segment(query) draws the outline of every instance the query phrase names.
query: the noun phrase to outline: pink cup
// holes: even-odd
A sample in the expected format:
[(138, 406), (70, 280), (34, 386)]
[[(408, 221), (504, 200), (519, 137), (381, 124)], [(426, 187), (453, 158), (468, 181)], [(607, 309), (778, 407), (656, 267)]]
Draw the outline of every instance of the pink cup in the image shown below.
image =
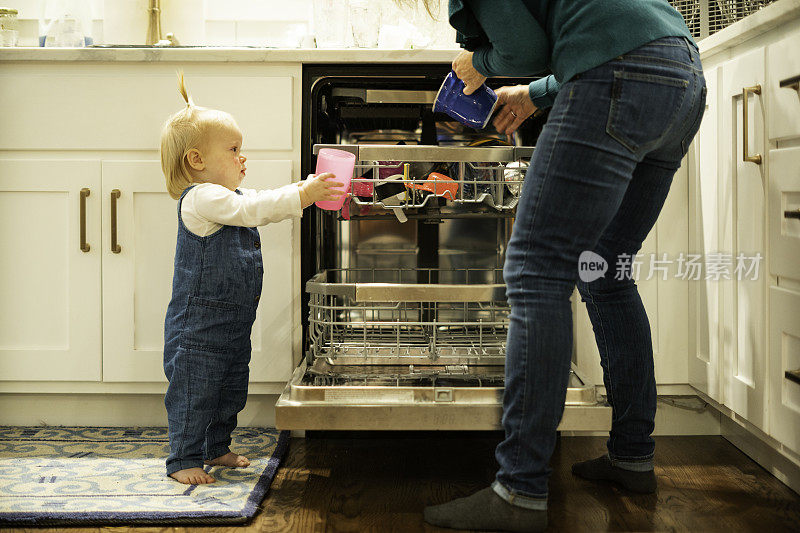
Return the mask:
[[(324, 148), (319, 150), (316, 167), (315, 174), (332, 173), (335, 177), (328, 180), (341, 183), (343, 187), (339, 187), (332, 189), (341, 192), (345, 192), (349, 191), (351, 178), (354, 170), (355, 162), (355, 154), (341, 150), (328, 148)], [(346, 199), (346, 194), (336, 200), (324, 201), (318, 201), (314, 204), (322, 209), (335, 211), (341, 209)]]

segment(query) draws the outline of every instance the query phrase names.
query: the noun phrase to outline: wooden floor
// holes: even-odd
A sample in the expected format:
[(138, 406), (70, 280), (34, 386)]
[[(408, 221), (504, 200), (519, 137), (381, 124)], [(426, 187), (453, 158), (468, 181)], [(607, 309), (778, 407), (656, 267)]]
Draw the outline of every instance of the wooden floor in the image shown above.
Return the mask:
[[(294, 439), (259, 513), (248, 526), (232, 527), (69, 528), (70, 533), (109, 531), (166, 532), (202, 532), (345, 531), (445, 531), (424, 524), (422, 517), (422, 507), (471, 494), (492, 482), (496, 467), (493, 452), (502, 435), (494, 433), (371, 433), (350, 434), (329, 433)], [(770, 533), (800, 530), (800, 497), (721, 437), (656, 437), (657, 495), (632, 495), (609, 485), (596, 484), (571, 476), (571, 463), (600, 455), (605, 451), (605, 439), (597, 437), (562, 437), (553, 458), (549, 506), (550, 531), (718, 531), (732, 533), (751, 531)], [(64, 529), (26, 529), (38, 533)]]

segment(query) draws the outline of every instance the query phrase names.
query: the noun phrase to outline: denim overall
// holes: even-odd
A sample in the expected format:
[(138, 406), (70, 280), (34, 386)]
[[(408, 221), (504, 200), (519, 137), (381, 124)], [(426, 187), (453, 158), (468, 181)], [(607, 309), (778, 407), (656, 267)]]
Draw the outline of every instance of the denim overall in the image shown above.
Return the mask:
[(186, 229), (181, 216), (181, 204), (190, 187), (182, 193), (178, 203), (178, 228), (172, 294), (165, 318), (164, 368), (169, 384), (165, 398), (169, 429), (170, 454), (166, 462), (167, 474), (184, 469), (203, 466), (204, 460), (210, 460), (229, 452), (230, 436), (237, 423), (237, 414), (246, 406), (251, 350), (250, 336), (262, 287), (263, 266), (260, 248), (260, 237), (256, 228), (225, 226), (209, 236), (201, 237)]

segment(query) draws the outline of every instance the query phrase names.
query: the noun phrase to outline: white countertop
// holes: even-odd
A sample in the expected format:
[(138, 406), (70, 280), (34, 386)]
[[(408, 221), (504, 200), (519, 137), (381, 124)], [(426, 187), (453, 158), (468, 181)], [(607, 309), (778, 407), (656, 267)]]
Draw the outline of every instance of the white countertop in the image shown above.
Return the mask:
[(283, 62), (304, 63), (450, 63), (459, 52), (459, 49), (416, 49), (412, 50), (364, 49), (291, 49), (207, 47), (191, 48), (58, 48), (17, 47), (15, 48), (0, 48), (0, 61), (63, 61), (116, 62), (120, 61), (139, 62), (261, 62), (278, 63)]
[(779, 0), (762, 8), (754, 13), (715, 33), (698, 42), (701, 58), (710, 56), (724, 48), (732, 47), (780, 25), (787, 23), (793, 23), (797, 24), (800, 19), (800, 0)]
[[(389, 50), (385, 49), (293, 49), (201, 47), (193, 48), (59, 48), (18, 47), (14, 48), (0, 48), (0, 61), (67, 61), (110, 62), (122, 61), (135, 62), (213, 62), (328, 63), (450, 63), (460, 51), (456, 48), (448, 49)], [(707, 57), (724, 48), (736, 45), (770, 29), (788, 22), (800, 24), (800, 0), (778, 0), (749, 16), (698, 42), (702, 56)]]

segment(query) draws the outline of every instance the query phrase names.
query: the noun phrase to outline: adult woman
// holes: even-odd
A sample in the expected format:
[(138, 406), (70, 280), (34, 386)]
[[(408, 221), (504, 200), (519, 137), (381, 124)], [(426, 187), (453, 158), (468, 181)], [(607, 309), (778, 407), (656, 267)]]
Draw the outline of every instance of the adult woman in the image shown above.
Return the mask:
[[(507, 436), (495, 452), (500, 467), (493, 485), (471, 496), (425, 509), (425, 520), (436, 525), (469, 529), (541, 530), (546, 527), (548, 465), (564, 405), (572, 346), (572, 319), (569, 299), (576, 282), (593, 324), (613, 419), (607, 455), (572, 466), (575, 474), (588, 479), (613, 481), (632, 491), (654, 492), (652, 433), (656, 398), (649, 322), (625, 258), (634, 257), (659, 215), (674, 175), (702, 119), (706, 90), (697, 48), (681, 16), (664, 0), (587, 0), (572, 2), (565, 0), (450, 0), (450, 19), (465, 49), (452, 64), (470, 94), (489, 76), (533, 75), (550, 69), (553, 74), (526, 86), (504, 87), (497, 91), (501, 106), (493, 123), (498, 130), (510, 134), (539, 107), (552, 107), (529, 167), (503, 269), (511, 309), (502, 422)], [(601, 256), (610, 270), (603, 278), (582, 280), (578, 258), (587, 251)]]

